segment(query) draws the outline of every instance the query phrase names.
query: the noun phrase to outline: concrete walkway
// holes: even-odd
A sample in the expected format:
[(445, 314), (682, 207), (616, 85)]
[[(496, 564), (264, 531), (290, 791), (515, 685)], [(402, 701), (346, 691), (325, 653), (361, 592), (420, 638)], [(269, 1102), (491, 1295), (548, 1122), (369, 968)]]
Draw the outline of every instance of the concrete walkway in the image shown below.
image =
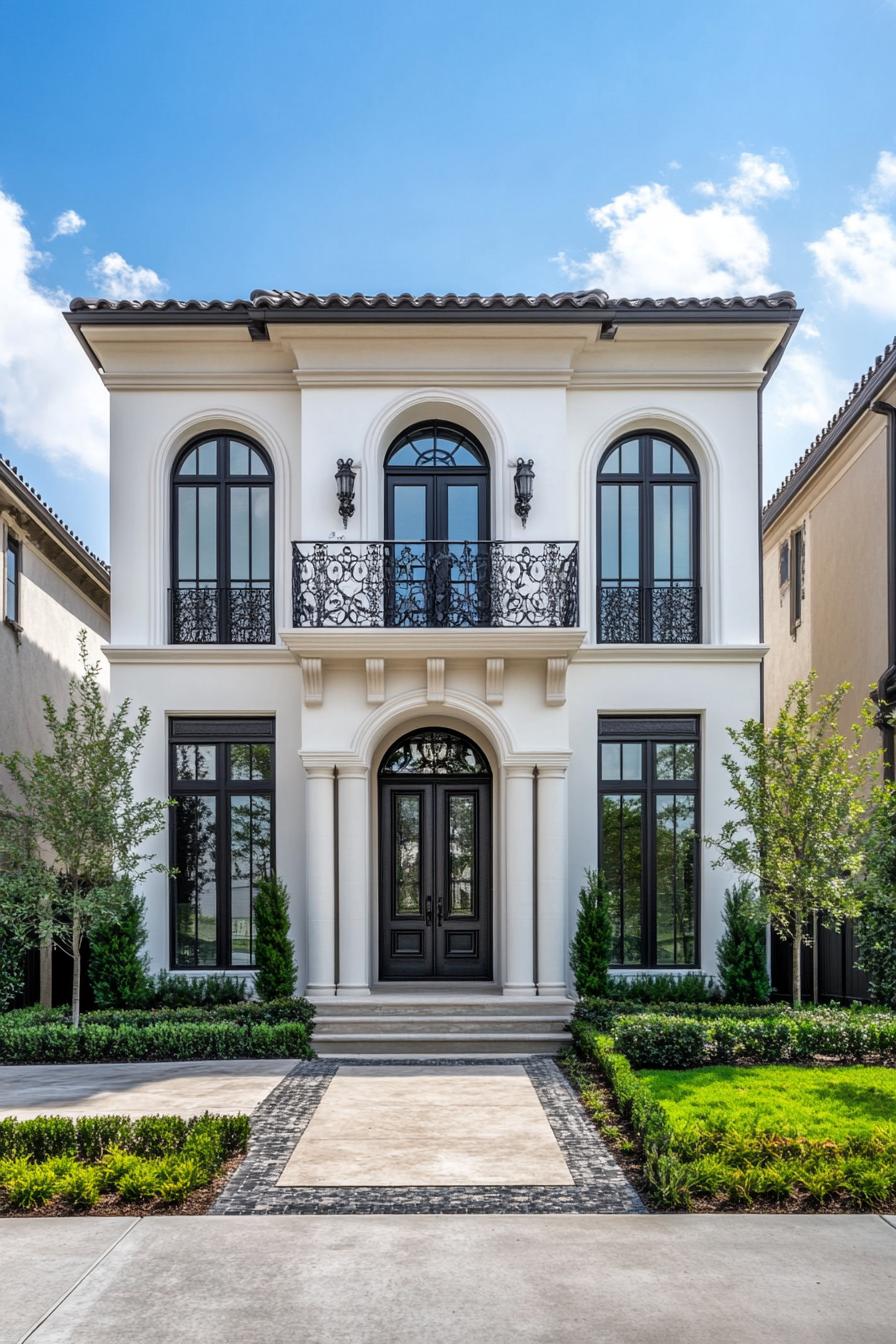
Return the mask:
[(257, 1060), (50, 1065), (21, 1065), (0, 1067), (0, 1117), (15, 1116), (22, 1120), (43, 1114), (124, 1114), (134, 1117), (150, 1114), (176, 1114), (186, 1117), (206, 1111), (219, 1114), (252, 1111), (295, 1065), (295, 1060)]
[(335, 1218), (285, 1215), (277, 1218), (31, 1219), (0, 1222), (0, 1344), (31, 1340), (39, 1344), (208, 1344), (237, 1340), (239, 1344), (451, 1344), (668, 1344), (669, 1340), (701, 1344), (892, 1344), (896, 1317), (896, 1227), (876, 1216), (347, 1216)]

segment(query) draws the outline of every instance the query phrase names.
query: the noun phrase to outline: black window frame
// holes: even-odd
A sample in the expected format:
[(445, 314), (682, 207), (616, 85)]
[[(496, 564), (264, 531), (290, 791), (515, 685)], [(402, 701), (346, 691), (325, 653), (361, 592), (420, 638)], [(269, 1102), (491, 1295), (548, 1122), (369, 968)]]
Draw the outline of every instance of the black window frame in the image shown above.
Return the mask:
[[(176, 644), (209, 643), (272, 644), (274, 640), (275, 475), (270, 456), (260, 443), (244, 433), (219, 430), (193, 436), (178, 453), (172, 468), (170, 480), (170, 560), (171, 594), (169, 632), (171, 642)], [(233, 638), (239, 633), (230, 598), (231, 593), (242, 591), (265, 591), (264, 581), (233, 581), (230, 574), (231, 556), (231, 492), (235, 488), (266, 488), (268, 492), (268, 617), (266, 639)], [(190, 486), (204, 486), (216, 490), (216, 577), (214, 589), (201, 580), (181, 580), (179, 574), (179, 489)], [(179, 639), (178, 594), (195, 591), (207, 591), (216, 593), (216, 639)], [(214, 475), (182, 475), (182, 466), (194, 448), (210, 442), (216, 443), (216, 470)], [(251, 475), (251, 455), (249, 459), (250, 474), (230, 472), (229, 446), (234, 441), (259, 454), (267, 469), (265, 476)]]
[(805, 597), (805, 558), (806, 548), (804, 527), (800, 526), (790, 534), (790, 555), (791, 559), (790, 582), (790, 633), (792, 638), (796, 638), (798, 629), (802, 622), (803, 604)]
[[(228, 798), (233, 795), (251, 794), (269, 797), (270, 810), (270, 870), (276, 872), (276, 720), (269, 716), (238, 718), (201, 718), (171, 717), (168, 722), (168, 762), (169, 796), (176, 802), (179, 797), (197, 795), (214, 798), (216, 810), (216, 964), (182, 964), (177, 959), (177, 910), (178, 876), (170, 878), (169, 903), (169, 967), (174, 972), (197, 972), (232, 971), (242, 974), (255, 970), (255, 963), (233, 963), (232, 952), (230, 862), (231, 852)], [(232, 780), (227, 776), (228, 747), (256, 743), (271, 747), (271, 772), (269, 780)], [(215, 780), (185, 780), (177, 778), (176, 748), (193, 744), (216, 749)], [(172, 869), (177, 868), (177, 805), (169, 808), (169, 862)]]
[[(20, 538), (7, 529), (4, 559), (4, 621), (18, 632), (21, 628), (21, 586), (22, 564), (22, 544)], [(10, 582), (10, 556), (14, 557), (14, 574)], [(13, 608), (10, 612), (10, 589), (13, 596)]]
[[(598, 643), (701, 643), (703, 625), (701, 575), (701, 475), (693, 453), (684, 442), (666, 431), (645, 428), (618, 436), (605, 450), (598, 465), (596, 484), (596, 534), (597, 604), (596, 639)], [(657, 582), (654, 571), (654, 487), (658, 485), (687, 485), (692, 487), (691, 535), (690, 540), (691, 575), (689, 580)], [(638, 586), (620, 577), (605, 580), (603, 575), (602, 498), (603, 486), (637, 486), (639, 503)], [(647, 595), (664, 589), (692, 593), (688, 639), (657, 639), (657, 620)], [(601, 601), (604, 590), (614, 588), (621, 593), (629, 590), (638, 595), (637, 639), (606, 637)], [(653, 441), (662, 442), (682, 454), (690, 469), (688, 473), (672, 472), (660, 472), (653, 470)], [(605, 473), (606, 464), (616, 450), (633, 440), (638, 442), (638, 471)]]
[[(614, 970), (662, 972), (699, 969), (701, 962), (701, 877), (702, 795), (701, 720), (699, 715), (639, 716), (600, 715), (598, 722), (598, 802), (597, 811), (598, 865), (603, 870), (603, 800), (605, 796), (638, 794), (641, 798), (641, 887), (640, 891), (641, 957), (639, 962), (612, 962)], [(655, 798), (665, 794), (689, 794), (694, 797), (694, 956), (691, 962), (657, 962), (657, 935)], [(605, 743), (636, 743), (641, 746), (643, 766), (641, 780), (603, 780), (602, 747)], [(691, 744), (694, 748), (694, 780), (657, 780), (655, 772), (655, 752), (652, 748), (658, 743)]]

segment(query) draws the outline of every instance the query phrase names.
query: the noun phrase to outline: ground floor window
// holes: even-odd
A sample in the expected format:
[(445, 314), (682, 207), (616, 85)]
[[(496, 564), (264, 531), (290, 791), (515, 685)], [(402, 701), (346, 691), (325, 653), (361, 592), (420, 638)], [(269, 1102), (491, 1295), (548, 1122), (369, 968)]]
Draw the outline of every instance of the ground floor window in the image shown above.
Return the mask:
[(699, 720), (694, 717), (600, 717), (599, 722), (599, 863), (615, 899), (615, 964), (624, 967), (693, 967), (697, 961), (699, 793)]
[(172, 881), (172, 965), (176, 968), (248, 968), (254, 965), (254, 899), (259, 879), (271, 871), (273, 861), (274, 719), (171, 719), (169, 749), (170, 793), (176, 805), (172, 810), (171, 865), (178, 871)]

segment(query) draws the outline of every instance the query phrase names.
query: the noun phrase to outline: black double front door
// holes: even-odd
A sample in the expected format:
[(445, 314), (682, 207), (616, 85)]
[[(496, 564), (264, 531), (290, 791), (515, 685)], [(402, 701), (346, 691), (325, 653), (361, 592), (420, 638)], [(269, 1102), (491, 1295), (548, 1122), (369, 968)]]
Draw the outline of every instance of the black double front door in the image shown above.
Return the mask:
[(492, 970), (491, 923), (491, 781), (457, 777), (423, 778), (418, 775), (411, 779), (381, 779), (380, 790), (380, 978), (385, 980), (464, 979), (491, 979)]

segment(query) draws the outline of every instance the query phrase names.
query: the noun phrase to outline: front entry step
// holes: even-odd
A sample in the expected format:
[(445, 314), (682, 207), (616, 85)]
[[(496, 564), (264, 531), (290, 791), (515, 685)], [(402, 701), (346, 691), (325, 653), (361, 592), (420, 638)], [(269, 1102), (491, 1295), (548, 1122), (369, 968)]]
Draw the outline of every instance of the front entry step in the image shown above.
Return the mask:
[(319, 1057), (381, 1055), (406, 1056), (555, 1054), (571, 1040), (565, 1029), (574, 1004), (566, 998), (515, 1000), (482, 996), (439, 998), (420, 995), (416, 998), (391, 995), (363, 999), (319, 999), (312, 1044)]

